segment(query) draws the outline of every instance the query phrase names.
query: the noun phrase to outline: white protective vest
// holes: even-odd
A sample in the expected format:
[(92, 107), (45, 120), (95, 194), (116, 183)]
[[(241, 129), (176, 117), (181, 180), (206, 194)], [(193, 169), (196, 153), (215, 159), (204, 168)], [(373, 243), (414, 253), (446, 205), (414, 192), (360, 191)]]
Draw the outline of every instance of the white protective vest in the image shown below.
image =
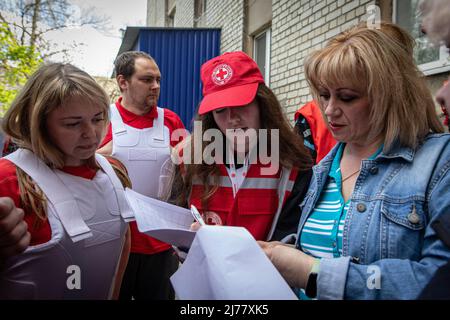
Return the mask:
[(48, 200), (47, 213), (52, 234), (49, 242), (30, 247), (21, 254), (7, 259), (0, 272), (0, 299), (107, 299), (111, 297), (113, 282), (123, 246), (127, 224), (134, 216), (126, 200), (123, 187), (108, 161), (100, 155), (96, 155), (97, 162), (103, 170), (98, 170), (95, 177), (91, 180), (65, 173), (59, 170), (52, 170), (28, 150), (21, 149), (5, 157), (29, 175), (45, 194)]
[(157, 107), (158, 117), (155, 119), (151, 128), (139, 129), (134, 128), (125, 124), (115, 104), (110, 106), (111, 114), (112, 140), (113, 141), (112, 156), (120, 160), (126, 166), (133, 190), (149, 197), (157, 198), (163, 187), (164, 181), (166, 180), (162, 171), (170, 160), (170, 131), (164, 124), (164, 109)]

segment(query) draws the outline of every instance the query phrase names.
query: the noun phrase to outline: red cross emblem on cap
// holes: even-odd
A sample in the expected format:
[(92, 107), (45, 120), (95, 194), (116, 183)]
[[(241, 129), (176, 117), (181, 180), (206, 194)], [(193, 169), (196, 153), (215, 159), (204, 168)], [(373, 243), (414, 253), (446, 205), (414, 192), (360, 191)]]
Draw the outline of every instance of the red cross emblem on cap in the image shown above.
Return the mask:
[(212, 73), (212, 81), (217, 85), (223, 85), (230, 81), (232, 77), (233, 73), (233, 71), (229, 65), (227, 64), (222, 64), (214, 68), (214, 69)]

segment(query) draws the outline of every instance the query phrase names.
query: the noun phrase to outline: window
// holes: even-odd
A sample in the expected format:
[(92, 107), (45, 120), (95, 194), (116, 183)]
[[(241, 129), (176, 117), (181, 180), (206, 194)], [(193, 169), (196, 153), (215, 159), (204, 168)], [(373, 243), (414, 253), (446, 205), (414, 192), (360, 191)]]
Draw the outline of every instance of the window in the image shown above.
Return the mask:
[(428, 41), (428, 39), (421, 31), (421, 18), (418, 12), (418, 7), (420, 0), (394, 0), (394, 5), (393, 20), (399, 25), (409, 31), (416, 41), (416, 46), (414, 52), (414, 57), (419, 67), (424, 73), (425, 75), (429, 75), (449, 71), (450, 69), (450, 63), (448, 50), (443, 46), (439, 47), (432, 47)]
[(205, 0), (195, 0), (194, 7), (194, 27), (198, 27), (202, 26), (202, 22), (204, 14), (206, 11), (206, 7), (207, 1)]
[(266, 84), (269, 85), (270, 81), (270, 43), (271, 33), (270, 29), (266, 29), (266, 30), (254, 37), (254, 58), (264, 78)]

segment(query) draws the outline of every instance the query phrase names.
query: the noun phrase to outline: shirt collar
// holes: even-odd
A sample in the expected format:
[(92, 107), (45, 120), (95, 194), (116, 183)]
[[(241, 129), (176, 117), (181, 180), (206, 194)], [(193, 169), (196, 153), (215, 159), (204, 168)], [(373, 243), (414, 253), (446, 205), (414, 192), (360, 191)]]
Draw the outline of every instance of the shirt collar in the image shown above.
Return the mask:
[(337, 181), (341, 179), (340, 168), (340, 163), (342, 156), (343, 150), (345, 146), (345, 143), (340, 143), (332, 162), (330, 170), (328, 175), (333, 178)]
[(126, 118), (131, 120), (135, 119), (139, 117), (144, 117), (148, 118), (155, 119), (158, 117), (157, 107), (156, 106), (152, 107), (150, 111), (142, 116), (134, 114), (134, 113), (128, 110), (121, 104), (122, 100), (122, 96), (121, 98), (120, 96), (116, 103), (117, 108), (118, 107), (120, 114), (124, 115)]
[[(345, 145), (347, 145), (344, 143), (340, 143), (332, 162), (330, 170), (328, 175), (333, 178), (336, 180), (334, 181), (340, 182), (342, 175), (341, 177), (340, 167), (340, 163)], [(368, 156), (368, 160), (374, 160), (378, 155), (382, 153), (383, 147), (385, 145), (381, 145), (369, 158)]]

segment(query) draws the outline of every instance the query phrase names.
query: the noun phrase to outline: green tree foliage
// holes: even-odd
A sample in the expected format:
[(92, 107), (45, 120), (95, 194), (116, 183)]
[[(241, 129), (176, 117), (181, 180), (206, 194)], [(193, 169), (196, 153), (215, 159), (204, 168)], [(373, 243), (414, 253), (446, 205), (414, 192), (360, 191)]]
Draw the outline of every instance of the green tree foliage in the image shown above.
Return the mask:
[(0, 117), (7, 110), (17, 93), (29, 77), (38, 67), (42, 61), (42, 59), (36, 52), (34, 47), (19, 44), (7, 23), (0, 23)]
[(15, 96), (30, 75), (42, 62), (51, 60), (53, 56), (60, 53), (66, 55), (68, 51), (76, 48), (80, 43), (74, 43), (67, 48), (60, 48), (49, 42), (46, 35), (53, 31), (72, 27), (91, 26), (106, 32), (109, 21), (108, 17), (96, 15), (94, 8), (81, 8), (72, 4), (71, 0), (0, 0), (0, 117), (9, 106)]

